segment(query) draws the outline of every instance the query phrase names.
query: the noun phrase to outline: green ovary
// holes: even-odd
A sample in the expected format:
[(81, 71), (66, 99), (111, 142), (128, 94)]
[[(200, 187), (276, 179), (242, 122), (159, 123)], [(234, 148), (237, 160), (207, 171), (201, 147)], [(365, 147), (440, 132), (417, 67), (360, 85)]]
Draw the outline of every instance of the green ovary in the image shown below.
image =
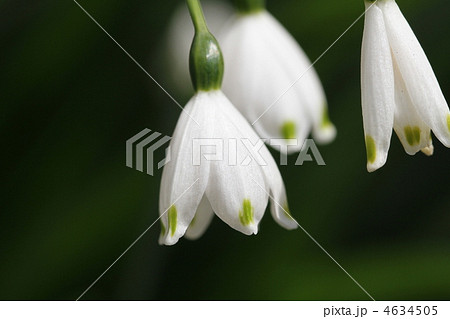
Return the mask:
[(173, 236), (176, 230), (177, 224), (177, 210), (174, 204), (169, 208), (168, 215), (168, 220), (171, 236)]
[(247, 226), (251, 223), (253, 223), (254, 214), (254, 210), (249, 199), (246, 199), (243, 201), (243, 205), (242, 210), (239, 211), (239, 218), (242, 225)]
[(366, 149), (367, 155), (367, 159), (369, 163), (374, 163), (374, 162), (376, 158), (376, 147), (374, 139), (371, 136), (367, 135), (365, 139)]
[(295, 139), (296, 137), (296, 126), (295, 122), (291, 121), (288, 121), (284, 123), (281, 129), (281, 132), (284, 139)]

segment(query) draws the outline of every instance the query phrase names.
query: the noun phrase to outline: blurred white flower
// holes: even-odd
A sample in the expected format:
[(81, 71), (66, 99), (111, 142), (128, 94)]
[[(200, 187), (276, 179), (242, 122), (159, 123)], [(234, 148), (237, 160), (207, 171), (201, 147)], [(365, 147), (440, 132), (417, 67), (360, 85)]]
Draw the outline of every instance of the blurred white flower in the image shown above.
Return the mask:
[(223, 90), (233, 103), (254, 127), (262, 138), (274, 138), (297, 139), (297, 145), (287, 147), (290, 152), (299, 151), (312, 128), (313, 137), (317, 143), (326, 143), (332, 141), (336, 135), (336, 129), (329, 119), (328, 114), (326, 97), (318, 76), (309, 59), (294, 39), (274, 17), (263, 8), (236, 14), (231, 22), (227, 24), (219, 38), (224, 55), (225, 62), (225, 70)]
[[(186, 106), (177, 124), (171, 143), (171, 161), (164, 167), (160, 193), (160, 210), (162, 230), (159, 240), (160, 244), (173, 245), (184, 235), (191, 240), (201, 236), (209, 225), (214, 213), (231, 227), (247, 235), (256, 234), (258, 230), (258, 225), (264, 214), (270, 194), (271, 198), (271, 212), (275, 220), (282, 226), (288, 229), (295, 229), (297, 224), (288, 213), (287, 199), (283, 181), (273, 157), (252, 128), (220, 90), (198, 91)], [(221, 140), (225, 146), (220, 160), (207, 160), (203, 158), (199, 164), (195, 162), (196, 155), (195, 140), (201, 139)], [(261, 143), (257, 153), (245, 141), (255, 145)], [(212, 148), (207, 151), (209, 154), (223, 151)], [(244, 159), (248, 157), (253, 158), (249, 164)], [(228, 162), (237, 155), (235, 163)]]
[(431, 66), (421, 46), (399, 8), (394, 0), (380, 0), (376, 1), (365, 1), (366, 8), (365, 23), (362, 48), (361, 84), (362, 90), (362, 106), (367, 156), (367, 170), (371, 172), (383, 166), (386, 162), (393, 127), (407, 153), (412, 155), (421, 150), (428, 155), (432, 155), (433, 148), (430, 129), (445, 146), (450, 147), (450, 113), (447, 104)]
[[(169, 26), (167, 31), (166, 44), (164, 48), (164, 57), (168, 70), (168, 75), (175, 90), (181, 94), (187, 96), (191, 96), (193, 92), (192, 86), (186, 84), (190, 82), (189, 65), (188, 57), (190, 48), (194, 34), (194, 28), (192, 24), (186, 4), (184, 2), (179, 5), (170, 19)], [(205, 0), (201, 2), (210, 31), (216, 35), (226, 22), (232, 15), (233, 11), (232, 7), (223, 1), (211, 0)]]

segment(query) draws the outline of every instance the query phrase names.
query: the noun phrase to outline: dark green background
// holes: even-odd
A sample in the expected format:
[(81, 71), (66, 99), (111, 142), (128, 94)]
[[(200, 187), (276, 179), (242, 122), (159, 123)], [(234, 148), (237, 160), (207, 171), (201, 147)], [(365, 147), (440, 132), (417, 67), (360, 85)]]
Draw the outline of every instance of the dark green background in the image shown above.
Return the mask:
[[(0, 5), (0, 135), (2, 148), (0, 208), (0, 299), (76, 299), (158, 216), (158, 201), (161, 170), (153, 178), (125, 166), (125, 141), (145, 127), (171, 136), (180, 110), (81, 10), (72, 0), (1, 0)], [(386, 166), (372, 174), (366, 172), (360, 100), (359, 69), (363, 23), (363, 18), (315, 65), (328, 96), (331, 117), (339, 131), (335, 143), (319, 148), (328, 166), (320, 167), (310, 162), (300, 167), (292, 165), (282, 168), (293, 215), (375, 299), (450, 299), (450, 152), (435, 139), (435, 155), (429, 158), (421, 154), (408, 156), (394, 135)], [(204, 236), (194, 243), (183, 238), (175, 247), (158, 246), (159, 224), (153, 228), (84, 296), (83, 300), (184, 299), (368, 300), (366, 296), (329, 257), (300, 230), (287, 231), (277, 226), (267, 211), (257, 236), (247, 237), (233, 230), (216, 218)], [(186, 98), (177, 94), (165, 75), (162, 46), (169, 16), (180, 1), (79, 0), (80, 4), (170, 92), (184, 105)], [(364, 11), (363, 0), (268, 0), (268, 8), (296, 38), (313, 61)], [(446, 98), (450, 98), (449, 20), (450, 2), (445, 0), (398, 0), (399, 4), (421, 42), (433, 66)]]

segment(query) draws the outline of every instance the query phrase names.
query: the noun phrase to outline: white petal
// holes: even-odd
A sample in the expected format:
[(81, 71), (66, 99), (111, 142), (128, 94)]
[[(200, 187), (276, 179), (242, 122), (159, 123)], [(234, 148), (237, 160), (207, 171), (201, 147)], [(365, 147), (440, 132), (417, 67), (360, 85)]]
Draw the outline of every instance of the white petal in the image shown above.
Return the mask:
[(424, 151), (430, 153), (431, 140), (430, 129), (421, 119), (417, 113), (411, 100), (395, 60), (394, 61), (395, 94), (396, 107), (395, 108), (394, 129), (398, 136), (407, 153), (413, 155), (423, 149), (428, 148)]
[(210, 224), (214, 215), (213, 211), (208, 199), (207, 199), (206, 195), (204, 195), (198, 207), (194, 218), (191, 222), (184, 236), (188, 239), (193, 240), (197, 239), (202, 236)]
[[(263, 145), (259, 151), (263, 159), (265, 165), (260, 165), (263, 173), (266, 189), (264, 189), (264, 183), (253, 181), (255, 182), (253, 186), (264, 190), (265, 194), (270, 194), (271, 208), (271, 213), (276, 222), (283, 227), (287, 229), (294, 229), (298, 227), (298, 224), (290, 214), (288, 206), (285, 188), (283, 180), (277, 165), (274, 159), (265, 145)], [(245, 119), (237, 112), (234, 107), (227, 108), (228, 118), (232, 119), (235, 126), (243, 129), (243, 134), (252, 140), (252, 143), (256, 145), (256, 141), (258, 137), (252, 129), (246, 125)]]
[(429, 146), (424, 148), (421, 150), (424, 154), (428, 156), (432, 156), (434, 152), (434, 146), (432, 145), (432, 141), (430, 138), (430, 144)]
[[(276, 222), (281, 226), (287, 229), (294, 229), (298, 227), (298, 224), (290, 213), (288, 205), (284, 183), (281, 174), (275, 161), (268, 149), (264, 145), (259, 151), (263, 160), (265, 165), (260, 166), (264, 175), (265, 184), (267, 185), (265, 192), (270, 195), (271, 207), (271, 213)], [(229, 114), (229, 118), (233, 118), (233, 121), (236, 127), (243, 128), (245, 131), (244, 135), (250, 138), (255, 145), (255, 141), (259, 139), (253, 130), (249, 128), (244, 118), (239, 114), (235, 108), (231, 107), (227, 109)], [(262, 189), (263, 186), (260, 182), (257, 186), (255, 182), (255, 186)]]
[(160, 192), (160, 211), (162, 227), (163, 231), (159, 241), (161, 244), (172, 245), (176, 243), (184, 234), (194, 216), (206, 188), (209, 172), (209, 167), (208, 162), (198, 166), (193, 164), (193, 139), (205, 137), (212, 134), (213, 126), (210, 119), (214, 117), (215, 108), (210, 107), (211, 102), (208, 95), (200, 92), (191, 99), (181, 114), (170, 144), (171, 152), (171, 161), (165, 165), (163, 171)]
[(298, 224), (294, 218), (290, 210), (288, 205), (284, 188), (284, 184), (282, 189), (275, 190), (278, 192), (272, 192), (271, 194), (274, 198), (278, 198), (278, 200), (271, 199), (271, 212), (272, 216), (279, 225), (289, 230), (293, 230), (298, 228)]
[(281, 63), (285, 65), (285, 70), (294, 84), (291, 90), (296, 90), (303, 98), (304, 102), (301, 104), (305, 106), (308, 115), (313, 123), (313, 136), (317, 143), (327, 143), (332, 141), (336, 135), (336, 130), (333, 124), (329, 121), (326, 97), (322, 85), (315, 69), (307, 56), (297, 42), (281, 24), (269, 13), (265, 12), (262, 16), (263, 21), (260, 32), (267, 38), (266, 43), (270, 43), (269, 49), (273, 51), (274, 55)]
[(261, 152), (269, 165), (262, 167), (265, 175), (266, 183), (269, 187), (270, 191), (271, 213), (276, 222), (281, 226), (289, 230), (298, 228), (298, 224), (293, 217), (289, 209), (286, 193), (285, 186), (281, 175), (277, 165), (275, 161), (267, 149), (266, 148), (261, 150)]
[[(242, 164), (245, 158), (249, 155), (249, 151), (245, 148), (242, 142), (242, 138), (249, 138), (253, 144), (258, 140), (256, 134), (242, 116), (231, 104), (221, 92), (217, 92), (215, 104), (217, 109), (215, 137), (223, 140), (225, 145), (224, 152), (224, 160), (211, 162), (210, 178), (205, 192), (216, 215), (233, 228), (248, 235), (257, 233), (259, 223), (262, 218), (267, 205), (267, 189), (261, 167), (253, 158), (248, 165)], [(230, 153), (234, 148), (228, 146), (230, 142), (236, 141), (237, 151), (237, 160), (235, 164), (229, 162)]]
[(223, 90), (234, 104), (242, 113), (250, 123), (256, 122), (254, 127), (262, 138), (283, 138), (283, 128), (286, 123), (293, 123), (295, 127), (295, 136), (298, 140), (297, 147), (290, 147), (289, 151), (296, 151), (300, 150), (304, 140), (310, 131), (311, 123), (302, 104), (302, 98), (296, 90), (289, 90), (286, 94), (285, 92), (293, 82), (286, 69), (270, 50), (271, 45), (261, 32), (260, 27), (265, 21), (260, 19), (264, 14), (256, 14), (237, 18), (233, 26), (221, 42), (225, 60), (225, 69)]
[[(256, 188), (257, 191), (262, 190), (259, 196), (264, 196), (264, 204), (267, 199), (266, 195), (270, 194), (271, 200), (271, 212), (275, 220), (282, 226), (288, 229), (294, 229), (299, 226), (292, 217), (288, 209), (285, 188), (282, 178), (275, 161), (265, 145), (262, 146), (259, 150), (264, 165), (260, 165), (264, 177), (264, 181), (252, 177), (252, 183), (250, 183), (250, 187)], [(259, 138), (239, 112), (228, 102), (221, 108), (225, 113), (226, 121), (219, 121), (222, 123), (232, 123), (230, 130), (233, 134), (237, 134), (238, 138), (246, 137), (255, 145)], [(265, 208), (266, 204), (261, 207), (261, 215)], [(242, 155), (240, 159), (237, 163), (241, 163)], [(237, 202), (243, 201), (241, 197)], [(259, 175), (256, 171), (254, 176)], [(215, 184), (211, 179), (210, 183)], [(227, 217), (222, 218), (226, 221)], [(236, 192), (238, 195), (241, 191)], [(239, 184), (238, 189), (241, 189)], [(239, 205), (236, 203), (235, 207)]]
[(381, 9), (366, 0), (366, 8), (370, 8), (366, 13), (362, 48), (361, 77), (362, 99), (362, 105), (364, 128), (367, 153), (367, 168), (370, 173), (379, 168), (385, 164), (389, 148), (394, 118), (394, 109), (395, 105), (394, 96), (394, 78), (391, 54), (382, 14)]
[(391, 0), (385, 1), (378, 1), (378, 6), (382, 9), (391, 48), (411, 99), (418, 113), (426, 124), (432, 129), (436, 136), (445, 146), (450, 147), (450, 114), (447, 103), (443, 95), (438, 82), (431, 66), (421, 46), (408, 23), (401, 12), (395, 1)]

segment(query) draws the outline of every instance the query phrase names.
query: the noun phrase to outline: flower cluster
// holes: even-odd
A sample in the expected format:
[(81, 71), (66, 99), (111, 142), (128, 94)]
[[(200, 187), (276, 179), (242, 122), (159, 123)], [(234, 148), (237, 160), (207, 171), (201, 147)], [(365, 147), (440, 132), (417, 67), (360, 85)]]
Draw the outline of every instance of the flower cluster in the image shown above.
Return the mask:
[(374, 1), (365, 1), (366, 11), (362, 50), (361, 82), (362, 94), (362, 105), (367, 157), (367, 168), (370, 172), (382, 167), (386, 163), (393, 127), (407, 153), (412, 155), (421, 150), (428, 155), (432, 155), (433, 149), (430, 129), (445, 146), (450, 147), (450, 114), (448, 106), (432, 68), (420, 44), (394, 0), (378, 0)]
[[(309, 59), (294, 39), (265, 8), (263, 0), (236, 0), (237, 12), (220, 34), (224, 57), (218, 42), (208, 29), (198, 0), (187, 0), (195, 31), (189, 58), (189, 69), (195, 93), (184, 109), (177, 123), (171, 144), (172, 159), (163, 170), (160, 196), (161, 244), (174, 245), (183, 235), (192, 240), (200, 237), (206, 230), (215, 214), (232, 228), (248, 235), (255, 234), (269, 202), (272, 215), (276, 222), (287, 229), (294, 229), (299, 226), (290, 213), (283, 179), (271, 154), (261, 139), (282, 137), (287, 140), (296, 140), (296, 145), (289, 144), (288, 152), (299, 151), (310, 132), (317, 142), (328, 143), (336, 137), (336, 129), (329, 119), (326, 97), (318, 76)], [(367, 156), (367, 168), (370, 173), (386, 163), (393, 128), (397, 134), (407, 153), (411, 155), (421, 151), (428, 155), (433, 153), (431, 130), (445, 146), (450, 147), (450, 112), (435, 75), (421, 46), (394, 0), (365, 0), (366, 11), (362, 50), (361, 73), (362, 108)], [(220, 150), (220, 158), (205, 160), (200, 154), (197, 142), (205, 139), (220, 140), (225, 147)], [(206, 153), (211, 154), (218, 151), (211, 145), (206, 145)]]

